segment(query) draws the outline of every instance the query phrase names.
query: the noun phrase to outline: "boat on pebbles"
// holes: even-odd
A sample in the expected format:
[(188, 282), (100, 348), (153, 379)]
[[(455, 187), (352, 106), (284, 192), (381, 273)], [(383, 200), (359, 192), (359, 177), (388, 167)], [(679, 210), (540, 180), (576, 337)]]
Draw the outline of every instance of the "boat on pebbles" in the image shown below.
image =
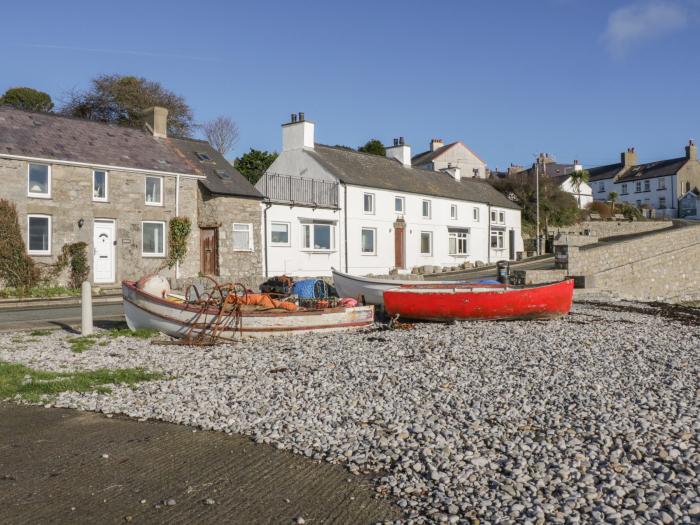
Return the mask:
[(182, 295), (171, 292), (167, 280), (158, 276), (150, 276), (137, 282), (122, 281), (124, 311), (128, 327), (133, 330), (141, 328), (154, 329), (187, 343), (202, 344), (281, 335), (340, 331), (370, 326), (374, 321), (374, 306), (354, 306), (355, 301), (329, 299), (301, 305), (288, 301), (274, 299), (267, 294), (252, 294), (240, 285), (220, 285), (216, 283), (208, 293), (201, 293), (191, 287)]

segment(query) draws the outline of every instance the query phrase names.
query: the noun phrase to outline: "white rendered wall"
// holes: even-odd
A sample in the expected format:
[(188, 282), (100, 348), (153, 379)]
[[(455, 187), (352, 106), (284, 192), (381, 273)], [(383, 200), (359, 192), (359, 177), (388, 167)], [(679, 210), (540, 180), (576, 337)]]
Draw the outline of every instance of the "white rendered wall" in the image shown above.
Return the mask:
[(572, 194), (579, 204), (579, 208), (583, 209), (594, 200), (591, 187), (588, 183), (582, 182), (578, 191), (573, 184), (571, 178), (567, 178), (560, 186), (562, 190), (571, 194)]
[(486, 164), (481, 160), (470, 150), (462, 144), (456, 144), (442, 154), (433, 160), (434, 170), (438, 171), (449, 167), (450, 166), (461, 168), (461, 174), (463, 178), (472, 178), (474, 175), (473, 169), (477, 169), (479, 174), (479, 178), (486, 178)]
[[(665, 189), (659, 190), (658, 185), (660, 178), (644, 179), (640, 180), (642, 187), (642, 192), (636, 192), (636, 181), (619, 182), (615, 182), (611, 179), (605, 179), (605, 192), (599, 192), (600, 181), (592, 182), (593, 192), (593, 199), (600, 201), (608, 201), (610, 192), (614, 191), (618, 194), (617, 202), (624, 202), (636, 206), (641, 203), (649, 206), (656, 211), (656, 217), (677, 217), (678, 208), (677, 197), (675, 191), (677, 180), (676, 175), (665, 176)], [(666, 209), (660, 209), (660, 197), (664, 197), (666, 202)], [(644, 180), (649, 180), (650, 184), (650, 191), (644, 191)], [(627, 192), (623, 194), (622, 185), (627, 183)]]

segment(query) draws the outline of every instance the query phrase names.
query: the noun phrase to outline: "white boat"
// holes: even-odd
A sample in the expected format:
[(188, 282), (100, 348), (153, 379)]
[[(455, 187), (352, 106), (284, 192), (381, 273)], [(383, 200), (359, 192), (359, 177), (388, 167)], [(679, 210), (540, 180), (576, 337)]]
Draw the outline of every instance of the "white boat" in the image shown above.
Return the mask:
[(374, 306), (341, 307), (318, 309), (302, 309), (292, 312), (275, 310), (259, 311), (243, 311), (237, 316), (220, 315), (220, 308), (203, 309), (199, 305), (185, 302), (169, 300), (146, 292), (138, 288), (134, 281), (122, 281), (122, 287), (124, 310), (127, 323), (130, 329), (135, 330), (141, 328), (154, 329), (175, 338), (194, 337), (201, 333), (211, 334), (214, 329), (218, 339), (231, 341), (243, 338), (337, 331), (358, 328), (372, 325), (374, 321)]
[[(411, 285), (420, 284), (426, 282), (421, 280), (379, 279), (355, 276), (340, 272), (331, 267), (335, 289), (340, 297), (348, 297), (358, 299), (364, 298), (365, 304), (379, 305), (383, 306), (384, 302), (383, 295), (384, 291), (400, 287), (404, 285)], [(467, 281), (436, 281), (430, 280), (429, 284), (462, 284)]]

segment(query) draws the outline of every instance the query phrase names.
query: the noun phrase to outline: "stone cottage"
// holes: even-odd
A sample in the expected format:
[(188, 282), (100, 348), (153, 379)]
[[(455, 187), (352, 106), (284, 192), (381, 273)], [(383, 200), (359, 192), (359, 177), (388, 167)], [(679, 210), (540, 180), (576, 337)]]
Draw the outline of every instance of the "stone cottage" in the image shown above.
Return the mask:
[[(15, 203), (28, 252), (38, 263), (54, 263), (65, 245), (81, 241), (87, 243), (91, 282), (106, 286), (157, 271), (171, 279), (210, 274), (243, 281), (261, 274), (260, 237), (261, 195), (205, 141), (166, 137), (167, 109), (154, 107), (146, 111), (146, 129), (142, 130), (44, 113), (35, 113), (2, 107), (0, 114), (0, 197)], [(175, 216), (188, 217), (192, 223), (187, 255), (180, 265), (167, 269), (169, 223)]]

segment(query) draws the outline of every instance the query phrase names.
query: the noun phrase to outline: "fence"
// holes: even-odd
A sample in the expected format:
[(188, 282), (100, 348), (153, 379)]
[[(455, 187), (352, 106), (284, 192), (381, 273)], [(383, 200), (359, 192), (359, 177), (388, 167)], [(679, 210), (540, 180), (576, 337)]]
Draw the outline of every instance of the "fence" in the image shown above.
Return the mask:
[(304, 205), (316, 207), (338, 209), (338, 183), (295, 176), (275, 174), (266, 174), (256, 183), (256, 188), (271, 202)]

